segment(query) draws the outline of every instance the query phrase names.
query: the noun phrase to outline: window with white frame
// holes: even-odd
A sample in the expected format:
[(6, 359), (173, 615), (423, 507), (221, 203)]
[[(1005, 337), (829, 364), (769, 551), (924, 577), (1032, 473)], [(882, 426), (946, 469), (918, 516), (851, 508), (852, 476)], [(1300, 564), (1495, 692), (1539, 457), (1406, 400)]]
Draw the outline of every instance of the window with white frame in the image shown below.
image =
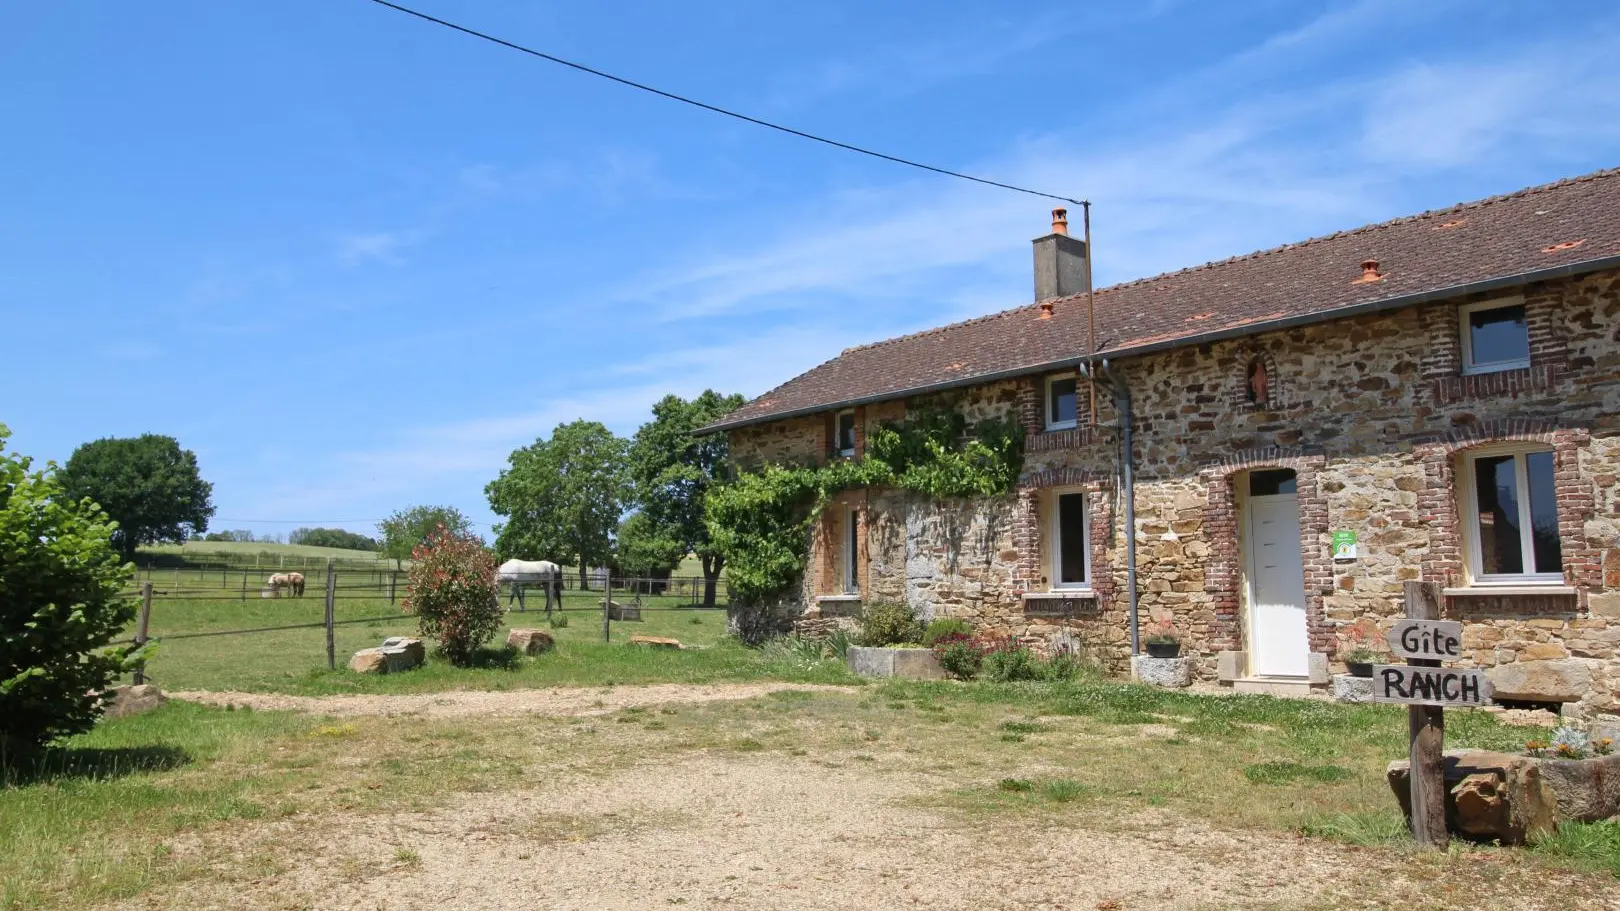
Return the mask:
[(1477, 374), (1529, 367), (1530, 363), (1529, 339), (1525, 305), (1521, 297), (1513, 297), (1465, 305), (1459, 308), (1459, 315), (1463, 370), (1464, 374)]
[(853, 508), (846, 511), (844, 518), (842, 557), (843, 593), (848, 594), (858, 594), (859, 589), (857, 568), (859, 556), (859, 524), (857, 511)]
[(835, 448), (838, 454), (845, 457), (854, 457), (856, 448), (855, 439), (856, 416), (854, 409), (848, 409), (837, 413), (836, 434), (836, 443)]
[(1053, 589), (1085, 589), (1091, 586), (1089, 507), (1084, 492), (1073, 490), (1056, 490), (1050, 496), (1049, 548), (1051, 557), (1050, 584)]
[(1466, 543), (1472, 579), (1479, 584), (1561, 583), (1563, 579), (1555, 487), (1555, 454), (1549, 449), (1505, 445), (1465, 454), (1462, 475)]
[(1071, 429), (1077, 426), (1077, 377), (1071, 374), (1048, 376), (1045, 382), (1045, 426), (1047, 430)]

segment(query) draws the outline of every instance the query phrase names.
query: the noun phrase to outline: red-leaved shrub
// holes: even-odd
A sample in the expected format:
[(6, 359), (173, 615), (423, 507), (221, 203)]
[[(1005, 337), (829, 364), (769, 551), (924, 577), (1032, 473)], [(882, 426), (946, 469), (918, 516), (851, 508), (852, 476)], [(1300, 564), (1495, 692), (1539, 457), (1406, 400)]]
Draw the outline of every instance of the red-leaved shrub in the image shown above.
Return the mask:
[(477, 539), (451, 532), (441, 525), (426, 542), (414, 548), (404, 609), (418, 614), (420, 635), (437, 640), (446, 658), (456, 666), (468, 666), (474, 663), (479, 650), (499, 629), (505, 617), (498, 598), (497, 565), (494, 555)]

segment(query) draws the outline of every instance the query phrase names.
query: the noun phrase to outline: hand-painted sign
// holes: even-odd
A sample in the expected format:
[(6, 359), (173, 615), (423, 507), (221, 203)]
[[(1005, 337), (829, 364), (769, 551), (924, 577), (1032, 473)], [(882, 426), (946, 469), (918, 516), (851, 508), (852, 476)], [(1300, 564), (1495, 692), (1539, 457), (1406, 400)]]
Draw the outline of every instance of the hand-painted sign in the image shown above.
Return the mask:
[(1403, 619), (1397, 621), (1389, 632), (1387, 637), (1392, 653), (1399, 657), (1440, 661), (1456, 659), (1461, 656), (1462, 622), (1449, 621)]
[(1373, 670), (1373, 702), (1448, 707), (1481, 706), (1491, 704), (1492, 685), (1481, 671), (1404, 665), (1376, 665)]
[(1352, 530), (1337, 530), (1332, 533), (1332, 546), (1333, 560), (1354, 560), (1358, 559), (1357, 534)]

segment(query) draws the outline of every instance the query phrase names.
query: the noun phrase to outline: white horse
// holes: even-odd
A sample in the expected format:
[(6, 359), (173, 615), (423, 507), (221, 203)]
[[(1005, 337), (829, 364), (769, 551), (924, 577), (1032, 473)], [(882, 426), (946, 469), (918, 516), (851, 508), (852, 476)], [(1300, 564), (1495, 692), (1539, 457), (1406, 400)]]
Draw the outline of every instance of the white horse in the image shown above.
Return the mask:
[(515, 599), (522, 603), (524, 584), (539, 583), (546, 593), (546, 612), (550, 616), (554, 599), (559, 610), (562, 602), (561, 594), (563, 575), (561, 567), (549, 560), (529, 561), (512, 559), (502, 563), (497, 570), (497, 583), (511, 585), (508, 603)]
[(278, 597), (284, 589), (294, 596), (302, 596), (305, 588), (305, 578), (301, 573), (293, 572), (280, 572), (271, 575), (267, 581), (267, 586), (274, 597)]

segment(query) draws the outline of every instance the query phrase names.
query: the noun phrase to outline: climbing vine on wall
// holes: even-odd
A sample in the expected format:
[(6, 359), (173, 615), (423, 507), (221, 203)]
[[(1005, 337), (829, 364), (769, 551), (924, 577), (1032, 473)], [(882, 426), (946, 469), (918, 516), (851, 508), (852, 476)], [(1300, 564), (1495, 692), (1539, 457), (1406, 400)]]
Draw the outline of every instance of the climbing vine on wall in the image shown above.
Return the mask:
[(761, 471), (744, 473), (708, 495), (706, 516), (713, 541), (727, 557), (728, 582), (735, 600), (743, 604), (759, 604), (786, 594), (799, 583), (808, 552), (810, 529), (828, 500), (842, 490), (870, 486), (892, 486), (940, 499), (1003, 494), (1013, 490), (1022, 468), (1023, 429), (1015, 419), (988, 419), (969, 426), (960, 412), (936, 407), (922, 412), (904, 423), (885, 423), (868, 438), (865, 457), (859, 460), (838, 459), (819, 466), (766, 465)]

